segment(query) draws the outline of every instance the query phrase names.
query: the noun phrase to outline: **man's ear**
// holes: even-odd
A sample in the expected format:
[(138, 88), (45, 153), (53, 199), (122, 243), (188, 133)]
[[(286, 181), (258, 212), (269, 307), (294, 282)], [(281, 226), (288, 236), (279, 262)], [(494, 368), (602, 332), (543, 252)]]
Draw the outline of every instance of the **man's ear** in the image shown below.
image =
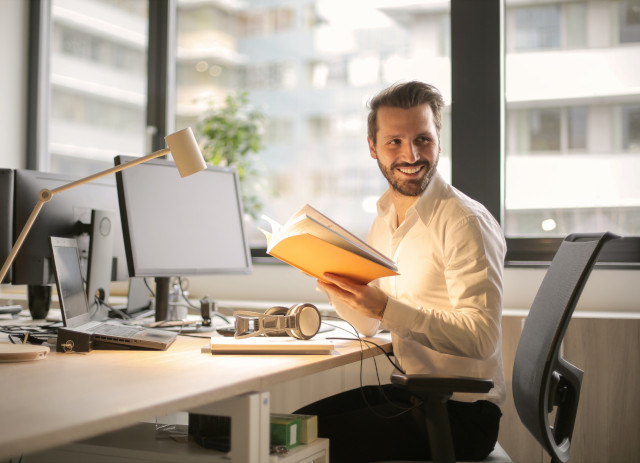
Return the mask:
[(377, 159), (377, 155), (374, 142), (369, 138), (367, 138), (368, 143), (371, 157), (374, 159)]

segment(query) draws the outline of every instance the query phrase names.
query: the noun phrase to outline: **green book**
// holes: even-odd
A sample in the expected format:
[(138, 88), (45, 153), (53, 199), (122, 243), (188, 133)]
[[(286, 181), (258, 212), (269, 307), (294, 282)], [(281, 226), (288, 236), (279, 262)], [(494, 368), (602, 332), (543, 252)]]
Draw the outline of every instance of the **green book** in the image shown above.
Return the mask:
[(270, 420), (270, 440), (272, 446), (284, 446), (288, 449), (298, 446), (300, 443), (300, 419), (292, 417), (272, 416)]

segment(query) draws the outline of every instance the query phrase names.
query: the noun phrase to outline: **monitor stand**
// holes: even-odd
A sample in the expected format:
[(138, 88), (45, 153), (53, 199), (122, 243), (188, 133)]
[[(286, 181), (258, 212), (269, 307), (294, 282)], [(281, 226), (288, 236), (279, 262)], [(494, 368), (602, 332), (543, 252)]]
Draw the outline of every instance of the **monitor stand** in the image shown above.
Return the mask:
[(112, 276), (114, 239), (115, 233), (114, 226), (116, 215), (114, 211), (92, 210), (89, 237), (89, 247), (87, 273), (87, 286), (86, 291), (90, 315), (92, 320), (106, 320), (110, 314), (107, 307), (99, 303), (97, 299), (108, 303)]
[[(155, 322), (166, 322), (177, 321), (173, 316), (176, 314), (170, 310), (171, 304), (177, 302), (171, 296), (176, 296), (176, 292), (172, 293), (171, 282), (171, 278), (167, 277), (155, 277)], [(184, 325), (178, 324), (168, 328), (183, 333), (210, 332), (216, 329), (212, 324), (203, 324), (206, 320), (203, 314), (203, 323)]]
[(155, 277), (156, 288), (155, 309), (155, 321), (174, 321), (181, 320), (182, 318), (177, 310), (177, 306), (179, 295), (179, 290), (174, 283), (174, 287), (172, 292), (171, 277)]
[(166, 321), (168, 317), (169, 313), (170, 285), (170, 277), (155, 277), (155, 321)]

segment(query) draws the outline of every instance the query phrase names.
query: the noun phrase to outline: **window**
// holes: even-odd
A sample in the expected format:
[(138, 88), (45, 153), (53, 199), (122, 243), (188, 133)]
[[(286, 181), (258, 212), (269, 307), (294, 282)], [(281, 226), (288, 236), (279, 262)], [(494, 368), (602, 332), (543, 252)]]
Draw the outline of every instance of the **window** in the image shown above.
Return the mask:
[(522, 8), (515, 11), (516, 31), (516, 48), (519, 50), (540, 49), (557, 48), (560, 46), (560, 38), (561, 10), (559, 5), (545, 6)]
[(513, 7), (508, 9), (507, 13), (509, 20), (507, 25), (509, 50), (513, 50), (521, 52), (558, 49), (584, 48), (588, 43), (587, 30), (587, 14), (588, 2), (578, 2), (562, 0), (544, 5), (536, 5), (532, 2), (522, 2), (518, 3), (507, 0), (507, 4), (513, 3)]
[(587, 108), (579, 106), (580, 107), (574, 107), (568, 108), (567, 113), (568, 137), (568, 150), (583, 150), (587, 148), (587, 122), (588, 112)]
[(78, 2), (67, 0), (51, 0), (50, 5), (50, 37), (43, 41), (50, 46), (41, 52), (49, 57), (49, 66), (40, 78), (49, 85), (40, 96), (42, 101), (48, 102), (46, 113), (47, 136), (38, 150), (31, 155), (30, 166), (37, 169), (85, 175), (111, 167), (115, 154), (145, 155), (146, 111), (147, 2), (107, 0)]
[(559, 151), (561, 144), (561, 111), (558, 109), (547, 109), (543, 110), (533, 110), (529, 112), (529, 131), (530, 147), (531, 151)]
[[(271, 1), (266, 8), (263, 2), (247, 2), (229, 11), (229, 21), (238, 23), (238, 33), (234, 34), (227, 28), (228, 36), (214, 57), (209, 53), (203, 41), (186, 41), (183, 37), (194, 36), (195, 22), (178, 21), (177, 33), (179, 69), (177, 77), (177, 125), (188, 121), (187, 114), (197, 116), (190, 120), (196, 124), (198, 111), (205, 109), (194, 104), (199, 95), (211, 95), (215, 104), (220, 104), (225, 94), (239, 90), (248, 91), (252, 105), (263, 110), (267, 116), (265, 147), (259, 155), (259, 163), (268, 185), (265, 189), (264, 213), (282, 222), (307, 202), (337, 219), (361, 237), (365, 237), (375, 212), (371, 201), (387, 188), (374, 160), (370, 159), (366, 137), (366, 105), (369, 98), (383, 87), (399, 80), (416, 79), (429, 80), (441, 89), (446, 100), (450, 102), (448, 43), (442, 38), (449, 33), (447, 2), (418, 1), (411, 5), (398, 5), (391, 1), (382, 6), (368, 2), (327, 1)], [(236, 74), (238, 79), (223, 80), (189, 76), (198, 73), (199, 60), (206, 61), (209, 67), (217, 65)], [(450, 141), (444, 139), (441, 168), (448, 178)], [(254, 225), (249, 227), (256, 232), (251, 238), (256, 246), (264, 247), (264, 238)], [(178, 1), (178, 17), (190, 10), (190, 3)], [(215, 2), (200, 5), (199, 10), (216, 8)], [(208, 32), (211, 36), (222, 32), (211, 26)], [(191, 57), (188, 62), (180, 56)], [(442, 135), (449, 136), (448, 128)]]
[[(165, 50), (149, 52), (158, 39), (152, 28), (160, 28), (160, 37), (171, 34), (150, 12), (175, 5), (177, 32), (173, 51), (176, 82), (168, 81), (167, 94), (175, 93), (175, 101), (168, 105), (177, 129), (196, 124), (208, 105), (222, 103), (226, 95), (237, 90), (249, 90), (251, 103), (267, 113), (265, 147), (258, 160), (266, 181), (265, 213), (283, 221), (305, 201), (329, 213), (360, 236), (364, 236), (375, 213), (375, 200), (386, 186), (367, 150), (365, 125), (367, 100), (383, 87), (400, 80), (417, 79), (429, 81), (442, 90), (446, 103), (440, 170), (454, 184), (486, 204), (502, 221), (511, 252), (526, 248), (516, 260), (539, 260), (555, 251), (546, 245), (569, 233), (607, 229), (626, 236), (639, 236), (640, 187), (635, 174), (640, 171), (640, 70), (639, 2), (634, 0), (603, 2), (564, 0), (551, 2), (504, 0), (505, 42), (494, 41), (489, 45), (460, 40), (499, 32), (499, 1), (479, 2), (345, 2), (337, 0), (294, 2), (219, 2), (111, 0), (42, 0), (51, 7), (51, 67), (46, 72), (51, 89), (47, 147), (31, 151), (29, 165), (33, 168), (90, 173), (99, 169), (92, 164), (111, 164), (114, 152), (138, 155), (148, 150), (146, 122), (146, 93), (167, 70), (162, 62)], [(482, 95), (475, 119), (461, 121), (450, 105), (455, 92), (460, 102), (460, 86), (453, 82), (464, 82), (472, 95)], [(487, 128), (501, 126), (494, 115), (504, 116), (504, 150), (497, 144), (481, 146)], [(489, 46), (494, 57), (503, 46), (505, 69), (504, 91), (499, 90), (499, 60), (475, 62)], [(460, 71), (459, 49), (461, 41), (470, 51), (462, 61), (468, 67)], [(455, 27), (450, 17), (466, 18), (465, 28)], [(625, 254), (638, 261), (638, 245)], [(263, 236), (255, 235), (254, 246), (264, 246)], [(147, 57), (156, 71), (147, 76)], [(456, 146), (463, 140), (470, 144), (461, 152)], [(484, 27), (488, 10), (492, 28)], [(165, 115), (151, 108), (148, 114)]]
[[(506, 130), (504, 230), (509, 239), (555, 237), (559, 238), (574, 232), (610, 231), (627, 237), (640, 235), (637, 217), (640, 213), (640, 185), (629, 172), (640, 172), (640, 153), (637, 148), (640, 131), (639, 103), (626, 103), (640, 100), (637, 84), (640, 80), (640, 43), (632, 44), (634, 31), (638, 24), (638, 2), (558, 2), (543, 6), (529, 5), (507, 0), (506, 5), (507, 52), (506, 57)], [(616, 40), (613, 31), (620, 31), (620, 41)]]
[(585, 151), (587, 147), (587, 128), (588, 108), (583, 106), (574, 106), (566, 108), (534, 108), (526, 110), (512, 110), (507, 117), (507, 121), (513, 121), (519, 126), (516, 134), (511, 136), (517, 139), (514, 143), (508, 143), (507, 146), (514, 146), (517, 142), (517, 148), (509, 152), (515, 155), (550, 152), (565, 153)]
[(636, 0), (619, 1), (618, 7), (619, 11), (619, 37), (620, 43), (627, 43), (640, 42), (640, 1)]
[(622, 107), (622, 138), (623, 140), (622, 149), (626, 151), (636, 152), (636, 153), (640, 152), (640, 105), (626, 105)]

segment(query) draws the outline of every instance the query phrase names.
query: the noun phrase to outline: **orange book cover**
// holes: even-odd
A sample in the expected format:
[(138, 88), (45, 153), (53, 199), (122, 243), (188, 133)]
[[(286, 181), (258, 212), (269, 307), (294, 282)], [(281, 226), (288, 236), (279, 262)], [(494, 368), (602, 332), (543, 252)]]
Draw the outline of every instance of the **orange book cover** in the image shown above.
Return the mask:
[(364, 284), (379, 278), (398, 274), (396, 266), (394, 262), (308, 205), (306, 205), (283, 226), (266, 217), (272, 227), (272, 234), (263, 230), (268, 240), (267, 253), (297, 268), (315, 278), (322, 279), (323, 273), (333, 273), (346, 276)]

